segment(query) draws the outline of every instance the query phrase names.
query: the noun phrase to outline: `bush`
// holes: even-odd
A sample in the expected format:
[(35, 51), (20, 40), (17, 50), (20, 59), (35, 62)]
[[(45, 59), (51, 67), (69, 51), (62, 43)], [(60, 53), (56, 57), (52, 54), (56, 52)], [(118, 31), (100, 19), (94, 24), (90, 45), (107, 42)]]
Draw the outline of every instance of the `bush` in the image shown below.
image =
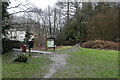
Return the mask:
[(12, 50), (13, 46), (12, 48), (12, 41), (8, 39), (3, 38), (2, 41), (2, 54), (3, 54)]
[(20, 55), (19, 57), (15, 59), (15, 62), (25, 62), (29, 59), (24, 55)]
[(94, 43), (93, 41), (89, 41), (82, 44), (83, 49), (84, 48), (93, 48), (91, 47), (95, 44)]
[(107, 49), (114, 50), (118, 50), (118, 43), (117, 43), (110, 41), (96, 40), (94, 41), (89, 41), (82, 44), (81, 47), (86, 48), (99, 49)]

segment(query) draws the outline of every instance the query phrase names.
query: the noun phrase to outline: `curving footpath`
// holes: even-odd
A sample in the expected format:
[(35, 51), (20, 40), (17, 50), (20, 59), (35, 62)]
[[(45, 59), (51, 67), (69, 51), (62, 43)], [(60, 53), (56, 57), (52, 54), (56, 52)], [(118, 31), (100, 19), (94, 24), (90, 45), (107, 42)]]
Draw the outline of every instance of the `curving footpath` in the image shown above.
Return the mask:
[(53, 56), (49, 58), (54, 61), (51, 65), (50, 63), (49, 69), (48, 67), (49, 71), (43, 78), (51, 78), (52, 75), (59, 69), (63, 67), (67, 64), (66, 59), (66, 58), (70, 56), (70, 55), (67, 54), (68, 53), (72, 52), (77, 50), (80, 45), (79, 43), (75, 45), (74, 45), (72, 49), (69, 49), (61, 52), (66, 53), (66, 54), (56, 54), (58, 52), (51, 54)]

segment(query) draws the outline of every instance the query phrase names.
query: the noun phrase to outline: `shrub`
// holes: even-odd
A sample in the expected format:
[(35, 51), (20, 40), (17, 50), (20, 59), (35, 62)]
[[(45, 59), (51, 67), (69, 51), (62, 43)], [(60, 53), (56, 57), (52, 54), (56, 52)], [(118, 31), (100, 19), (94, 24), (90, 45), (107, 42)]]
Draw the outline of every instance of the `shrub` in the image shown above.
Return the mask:
[(22, 55), (18, 56), (15, 60), (15, 62), (25, 62), (29, 59), (24, 55)]
[(3, 38), (2, 41), (2, 54), (3, 54), (12, 50), (13, 46), (12, 48), (12, 41), (8, 39)]
[(90, 41), (86, 42), (82, 44), (82, 47), (87, 48), (93, 48), (91, 47), (95, 44), (94, 43), (93, 41)]
[(97, 49), (98, 48), (102, 48), (102, 45), (100, 44), (96, 44), (91, 47)]
[(94, 41), (89, 41), (82, 44), (81, 47), (86, 48), (99, 49), (107, 49), (114, 50), (118, 50), (118, 43), (117, 43), (110, 41), (96, 40)]

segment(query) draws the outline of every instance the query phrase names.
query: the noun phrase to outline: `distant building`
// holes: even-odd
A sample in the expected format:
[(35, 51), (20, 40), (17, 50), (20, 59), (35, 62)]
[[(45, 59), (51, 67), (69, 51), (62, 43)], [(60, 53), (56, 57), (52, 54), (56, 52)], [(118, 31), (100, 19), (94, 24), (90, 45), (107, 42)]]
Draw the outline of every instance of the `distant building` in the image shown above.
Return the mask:
[(24, 41), (26, 32), (27, 31), (21, 30), (12, 29), (8, 31), (8, 36), (7, 37), (11, 40)]
[[(24, 41), (25, 41), (25, 39), (26, 31), (24, 30), (20, 30), (12, 29), (8, 31), (8, 38), (11, 40)], [(31, 38), (28, 40), (31, 41), (34, 37), (34, 35), (31, 35)]]

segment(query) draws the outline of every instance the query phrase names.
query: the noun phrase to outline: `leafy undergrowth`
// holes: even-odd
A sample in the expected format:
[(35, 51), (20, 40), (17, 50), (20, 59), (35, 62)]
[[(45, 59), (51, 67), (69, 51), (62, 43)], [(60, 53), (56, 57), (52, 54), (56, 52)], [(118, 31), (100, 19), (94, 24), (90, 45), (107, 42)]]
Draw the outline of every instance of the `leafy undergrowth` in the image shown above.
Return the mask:
[(91, 49), (79, 48), (79, 50), (75, 52), (69, 53), (71, 56), (67, 58), (67, 60), (68, 64), (63, 68), (57, 71), (52, 77), (53, 78), (59, 78), (57, 77), (66, 78), (118, 78), (118, 51), (106, 50)]
[(32, 57), (28, 57), (28, 61), (26, 63), (22, 63), (18, 62), (17, 63), (13, 62), (9, 62), (3, 61), (2, 69), (3, 68), (2, 74), (3, 72), (3, 78), (38, 78), (38, 77), (42, 78), (48, 71), (47, 72), (47, 67), (52, 61), (48, 58), (44, 58), (36, 57), (38, 58)]
[(81, 45), (83, 48), (87, 48), (98, 49), (103, 49), (114, 50), (118, 50), (119, 46), (118, 48), (119, 43), (116, 43), (111, 41), (97, 40), (95, 41), (90, 41), (86, 42)]
[(27, 62), (28, 59), (26, 55), (19, 55), (15, 60), (15, 62)]

